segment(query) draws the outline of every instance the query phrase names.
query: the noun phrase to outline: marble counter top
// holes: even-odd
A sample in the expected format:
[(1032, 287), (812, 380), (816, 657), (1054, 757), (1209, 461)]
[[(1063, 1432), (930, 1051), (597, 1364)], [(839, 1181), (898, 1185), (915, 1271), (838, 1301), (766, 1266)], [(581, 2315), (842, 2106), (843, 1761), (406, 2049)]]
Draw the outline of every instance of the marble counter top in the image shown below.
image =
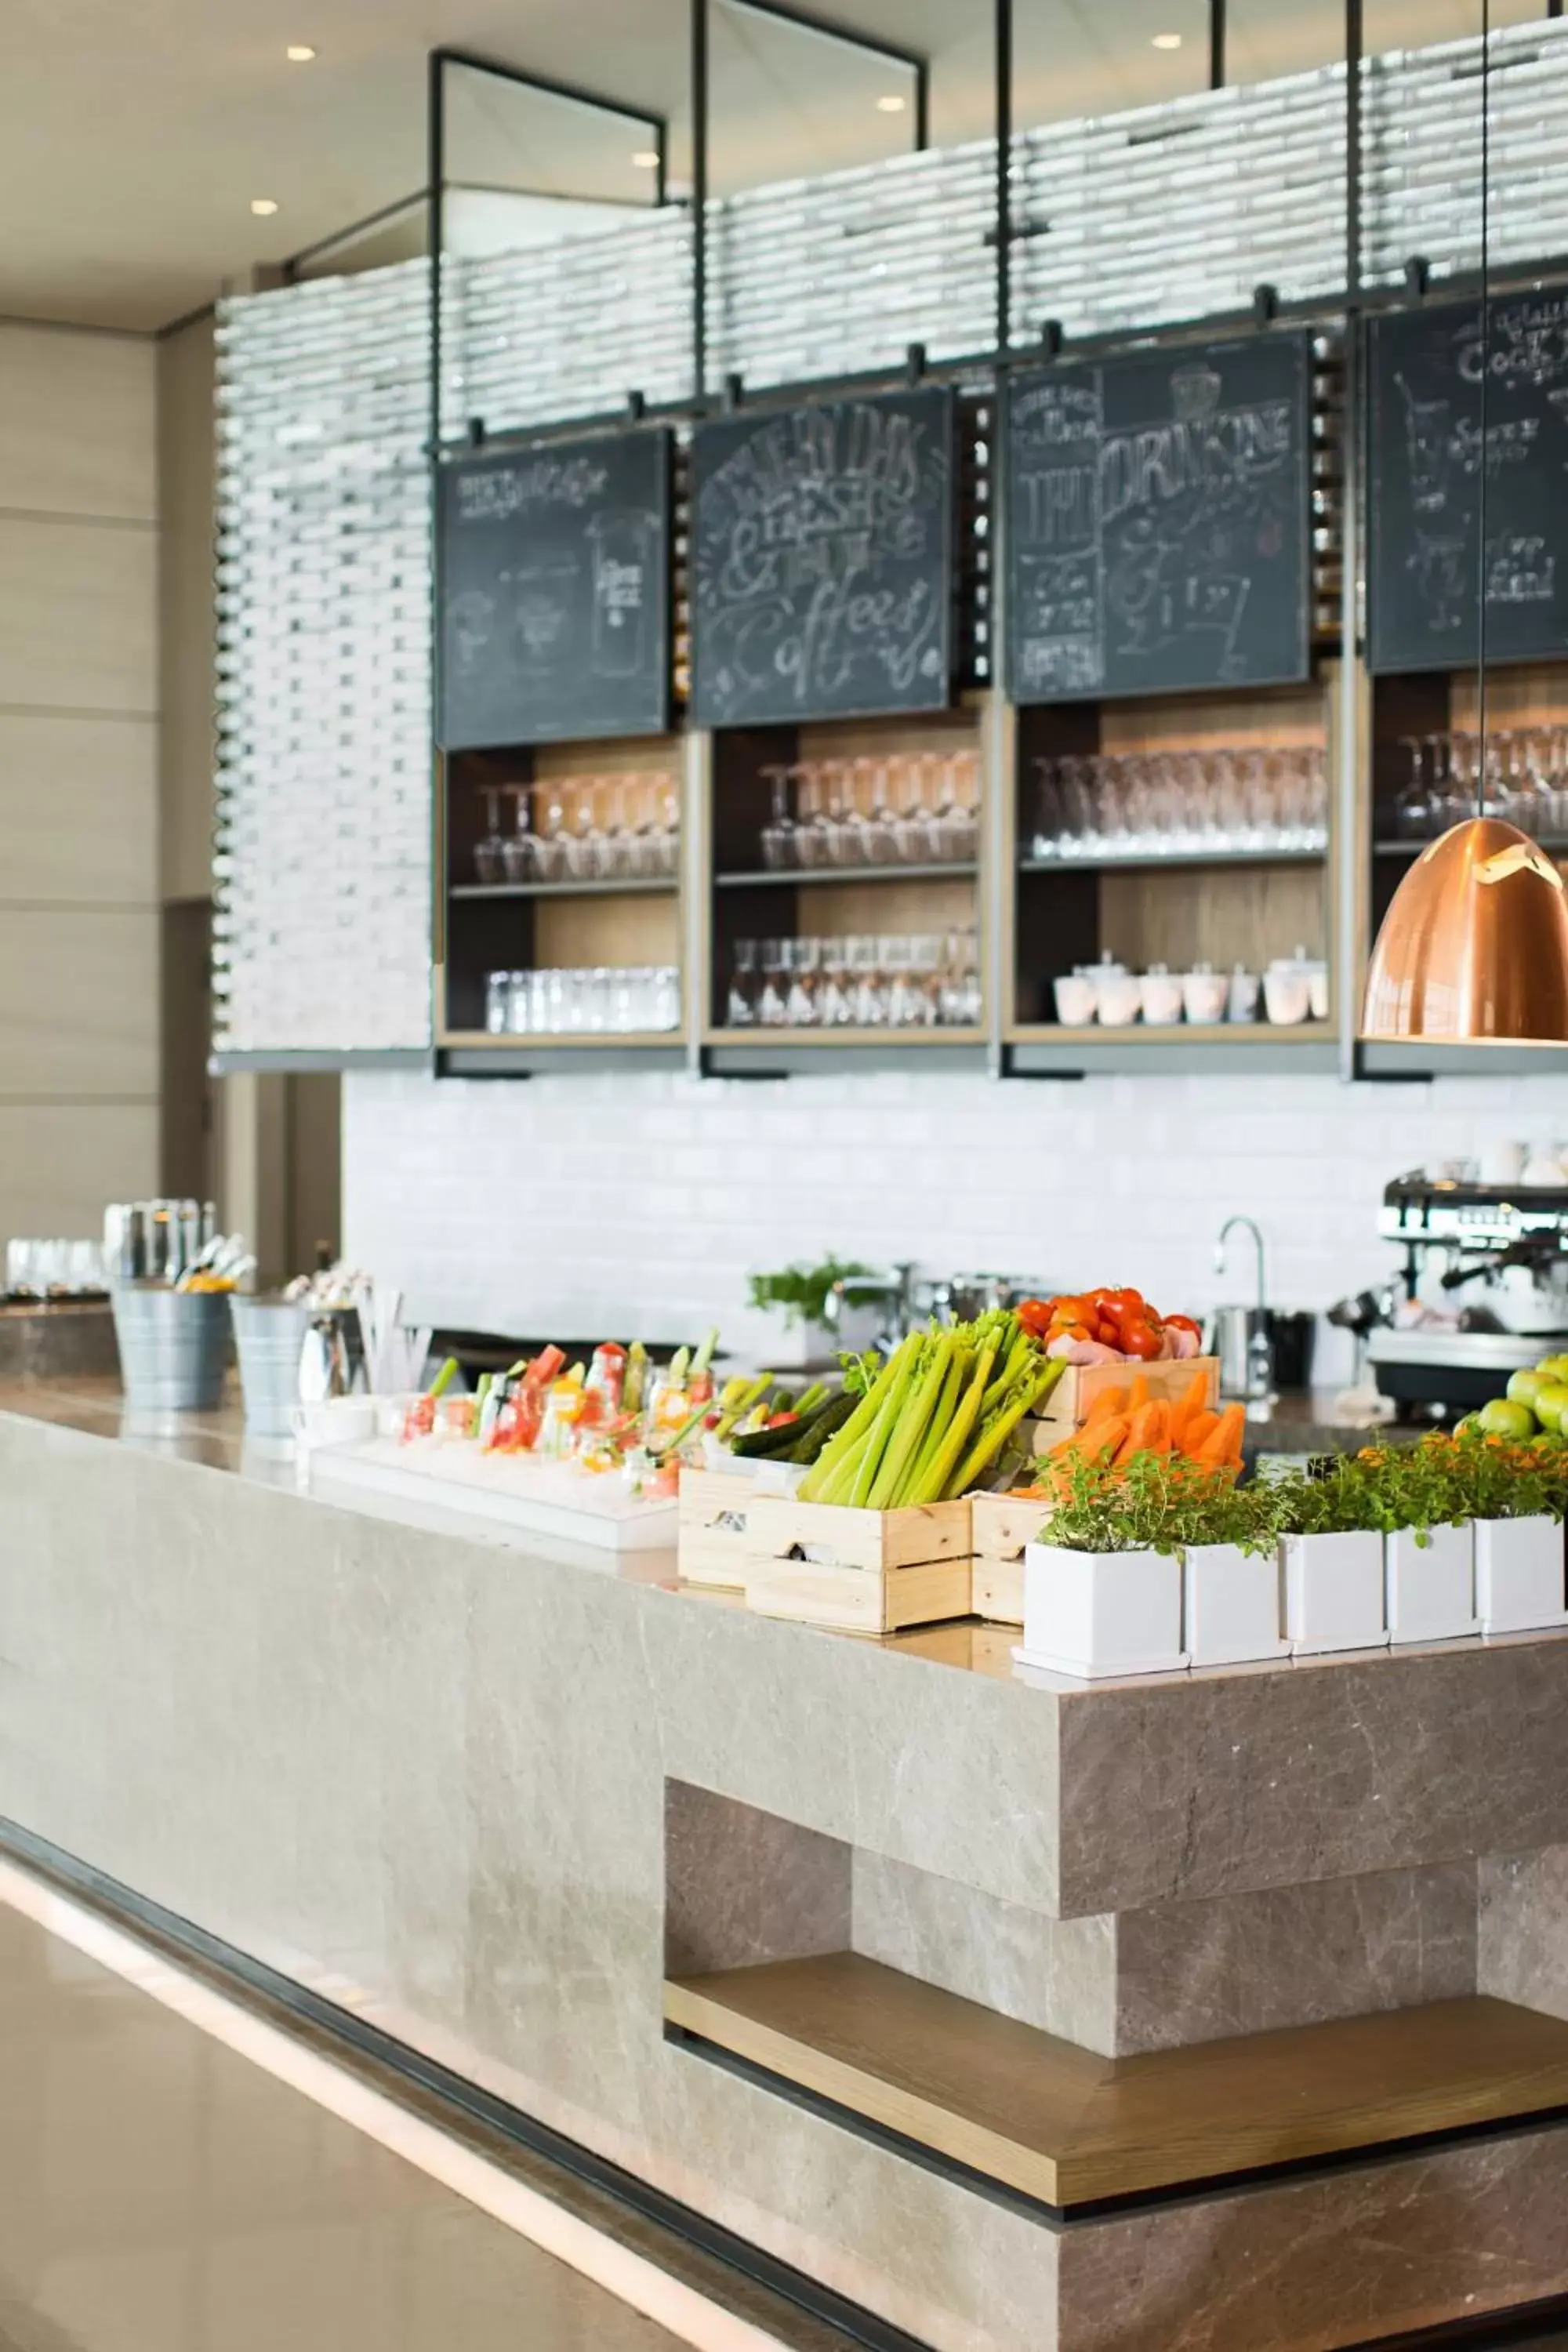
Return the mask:
[[(1491, 1990), (1568, 2014), (1568, 1638), (1550, 1637), (1074, 1688), (1018, 1675), (1009, 1633), (963, 1623), (877, 1643), (753, 1616), (728, 1601), (675, 1588), (672, 1561), (633, 1564), (299, 1492), (291, 1465), (245, 1444), (232, 1412), (128, 1426), (110, 1388), (0, 1390), (0, 1843), (7, 1822), (347, 2007), (947, 2352), (1284, 2346), (1246, 2302), (1264, 2259), (1282, 2308), (1317, 2311), (1353, 2236), (1384, 2249), (1420, 2229), (1478, 2252), (1454, 2270), (1456, 2305), (1482, 2279), (1510, 2197), (1568, 2214), (1539, 2140), (1337, 2172), (1330, 2182), (1246, 2189), (1063, 2231), (666, 2042), (665, 1976), (850, 1949), (1110, 2057)], [(1378, 2302), (1288, 2340), (1314, 2350), (1409, 2324), (1420, 2263), (1392, 2263)], [(1510, 2241), (1509, 2294), (1568, 2285), (1568, 2221)], [(1160, 2273), (1162, 2334), (1104, 2333), (1119, 2280)]]

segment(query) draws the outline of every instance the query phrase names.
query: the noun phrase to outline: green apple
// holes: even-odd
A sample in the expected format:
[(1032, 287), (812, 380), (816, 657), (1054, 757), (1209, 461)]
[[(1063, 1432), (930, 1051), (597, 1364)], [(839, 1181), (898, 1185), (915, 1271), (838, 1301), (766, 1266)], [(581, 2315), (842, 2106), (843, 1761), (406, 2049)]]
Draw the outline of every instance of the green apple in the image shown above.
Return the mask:
[(1533, 1408), (1538, 1392), (1551, 1382), (1553, 1376), (1542, 1370), (1521, 1370), (1514, 1371), (1509, 1381), (1506, 1392), (1506, 1399)]
[(1540, 1360), (1534, 1370), (1551, 1381), (1561, 1381), (1568, 1380), (1568, 1355), (1557, 1354)]
[(1560, 1381), (1548, 1382), (1538, 1391), (1534, 1408), (1540, 1422), (1547, 1431), (1561, 1433), (1568, 1415), (1568, 1383)]
[(1474, 1440), (1483, 1435), (1478, 1412), (1464, 1416), (1455, 1426), (1453, 1433), (1457, 1440)]
[[(1521, 1444), (1537, 1434), (1535, 1416), (1529, 1406), (1500, 1398), (1489, 1401), (1477, 1417), (1483, 1433)], [(1559, 1390), (1548, 1389), (1542, 1391), (1542, 1397), (1561, 1395), (1564, 1411), (1568, 1411), (1568, 1386)], [(1556, 1427), (1554, 1420), (1548, 1425)]]

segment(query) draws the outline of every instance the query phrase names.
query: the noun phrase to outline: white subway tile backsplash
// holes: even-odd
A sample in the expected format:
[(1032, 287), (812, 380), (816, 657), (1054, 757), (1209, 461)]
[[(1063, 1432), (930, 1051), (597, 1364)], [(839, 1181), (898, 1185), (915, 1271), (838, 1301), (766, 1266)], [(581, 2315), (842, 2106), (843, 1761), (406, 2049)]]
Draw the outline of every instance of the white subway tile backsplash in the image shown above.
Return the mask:
[[(1251, 1292), (1251, 1254), (1240, 1238), (1225, 1276), (1215, 1274), (1212, 1244), (1226, 1214), (1245, 1211), (1264, 1227), (1275, 1303), (1315, 1309), (1396, 1269), (1374, 1226), (1384, 1184), (1425, 1160), (1478, 1154), (1489, 1139), (1568, 1137), (1568, 1082), (1544, 1077), (1344, 1087), (1330, 1077), (1094, 1078), (1075, 1086), (996, 1085), (979, 1076), (839, 1075), (766, 1086), (666, 1075), (542, 1078), (513, 1087), (362, 1070), (344, 1078), (344, 1223), (350, 1255), (402, 1284), (420, 1318), (479, 1328), (683, 1336), (719, 1321), (732, 1349), (765, 1349), (771, 1326), (744, 1310), (747, 1272), (833, 1251), (879, 1264), (907, 1257), (933, 1272), (998, 1268), (1058, 1286), (1130, 1279), (1168, 1307), (1203, 1308)], [(1325, 1332), (1318, 1369), (1330, 1381), (1349, 1372), (1348, 1354)]]

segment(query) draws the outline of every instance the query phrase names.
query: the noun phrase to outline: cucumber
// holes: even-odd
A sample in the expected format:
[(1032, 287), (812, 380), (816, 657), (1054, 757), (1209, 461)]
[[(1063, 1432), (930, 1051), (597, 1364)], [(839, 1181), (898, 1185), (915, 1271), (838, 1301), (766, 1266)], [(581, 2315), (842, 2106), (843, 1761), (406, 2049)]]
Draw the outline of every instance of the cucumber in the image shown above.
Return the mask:
[(855, 1409), (858, 1399), (845, 1391), (834, 1398), (815, 1415), (784, 1458), (794, 1464), (808, 1465), (815, 1462), (830, 1438), (848, 1419)]

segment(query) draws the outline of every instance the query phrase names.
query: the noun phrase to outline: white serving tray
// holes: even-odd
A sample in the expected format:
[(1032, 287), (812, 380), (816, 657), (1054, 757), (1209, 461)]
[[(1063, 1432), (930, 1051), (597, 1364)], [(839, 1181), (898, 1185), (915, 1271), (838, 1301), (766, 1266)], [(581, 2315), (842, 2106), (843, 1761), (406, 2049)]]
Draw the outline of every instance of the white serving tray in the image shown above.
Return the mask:
[(632, 1495), (617, 1473), (588, 1474), (564, 1463), (513, 1454), (481, 1454), (477, 1446), (458, 1442), (377, 1438), (359, 1444), (316, 1449), (310, 1454), (310, 1475), (311, 1486), (346, 1486), (455, 1510), (510, 1530), (564, 1538), (617, 1552), (659, 1551), (676, 1545), (679, 1506), (674, 1498), (644, 1501)]

